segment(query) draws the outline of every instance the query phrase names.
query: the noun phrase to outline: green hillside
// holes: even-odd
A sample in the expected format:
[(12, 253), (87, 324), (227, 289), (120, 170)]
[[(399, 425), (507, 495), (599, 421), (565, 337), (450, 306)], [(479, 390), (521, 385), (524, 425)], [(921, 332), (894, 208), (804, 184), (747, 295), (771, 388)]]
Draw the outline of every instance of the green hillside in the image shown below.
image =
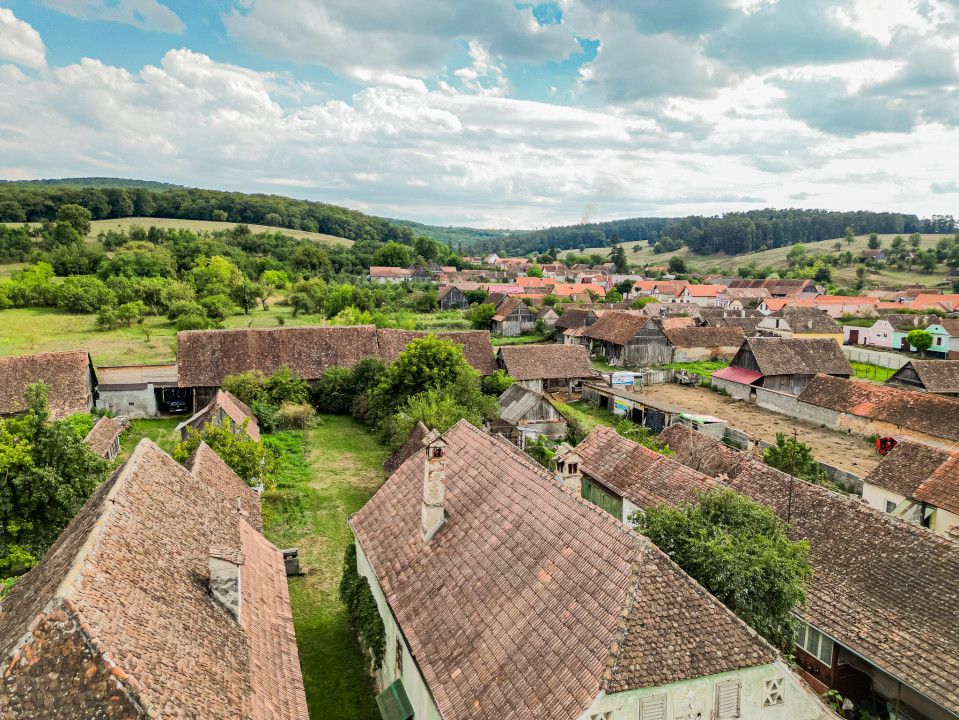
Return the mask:
[(120, 188), (124, 189), (141, 188), (159, 193), (174, 189), (181, 189), (186, 186), (154, 181), (120, 178), (96, 177), (74, 178), (47, 179), (24, 181), (0, 181), (9, 185), (42, 186), (69, 188)]
[(390, 218), (386, 218), (391, 224), (411, 228), (417, 236), (425, 236), (430, 237), (444, 244), (451, 243), (454, 249), (458, 251), (460, 243), (465, 251), (475, 243), (492, 238), (502, 237), (510, 234), (511, 230), (499, 229), (477, 228), (427, 225), (413, 221)]

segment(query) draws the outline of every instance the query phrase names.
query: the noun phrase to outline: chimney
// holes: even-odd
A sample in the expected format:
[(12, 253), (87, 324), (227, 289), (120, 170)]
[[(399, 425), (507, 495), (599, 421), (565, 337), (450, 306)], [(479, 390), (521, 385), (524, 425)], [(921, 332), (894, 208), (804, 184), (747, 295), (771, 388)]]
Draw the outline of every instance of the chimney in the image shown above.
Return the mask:
[(556, 464), (556, 471), (557, 479), (569, 489), (577, 494), (581, 494), (582, 484), (582, 474), (580, 470), (582, 459), (570, 445), (563, 443), (557, 450), (554, 456)]
[(210, 549), (209, 565), (210, 577), (210, 589), (215, 599), (238, 623), (242, 623), (241, 606), (241, 568), (244, 563), (245, 558), (242, 552), (229, 548), (214, 547)]
[(438, 431), (433, 430), (423, 440), (426, 451), (422, 508), (422, 517), (421, 538), (424, 544), (428, 544), (445, 522), (445, 502), (446, 464), (445, 449), (447, 445)]

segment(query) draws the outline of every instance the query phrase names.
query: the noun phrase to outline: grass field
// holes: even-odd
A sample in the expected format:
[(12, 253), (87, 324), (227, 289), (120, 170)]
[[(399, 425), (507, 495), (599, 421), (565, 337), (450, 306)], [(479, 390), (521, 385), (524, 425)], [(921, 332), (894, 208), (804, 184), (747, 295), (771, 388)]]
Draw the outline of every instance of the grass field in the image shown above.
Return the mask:
[(175, 428), (185, 417), (162, 419), (133, 419), (130, 426), (121, 438), (121, 447), (118, 460), (123, 461), (141, 440), (146, 437), (153, 441), (164, 451), (172, 454), (176, 445), (180, 440), (180, 433), (176, 432)]
[(856, 374), (857, 378), (869, 380), (881, 383), (884, 382), (896, 372), (896, 370), (868, 364), (855, 362), (850, 362)]
[[(652, 247), (644, 242), (623, 242), (628, 261), (632, 264), (666, 265), (670, 257), (677, 255), (684, 257), (687, 263), (703, 271), (716, 265), (724, 272), (734, 271), (739, 267), (755, 262), (759, 268), (769, 265), (784, 270), (788, 267), (786, 257), (792, 246), (747, 254), (731, 256), (724, 253), (708, 255), (695, 255), (686, 247), (677, 251), (658, 255), (652, 252)], [(869, 281), (880, 285), (921, 284), (930, 286), (943, 282), (949, 270), (941, 264), (934, 273), (886, 270), (869, 274)], [(805, 244), (808, 254), (834, 252), (833, 245), (841, 239), (833, 239)], [(842, 241), (842, 251), (850, 250), (857, 258), (867, 247), (868, 235), (856, 236), (851, 246)], [(858, 263), (835, 269), (836, 280), (854, 281)], [(925, 234), (922, 238), (921, 249), (934, 248), (943, 235)], [(885, 234), (879, 236), (884, 247), (889, 248), (895, 235)], [(609, 252), (608, 248), (587, 248), (585, 254), (596, 253), (605, 255)], [(639, 247), (638, 252), (633, 252), (633, 247)]]
[(275, 491), (263, 494), (264, 535), (281, 548), (298, 547), (301, 565), (306, 575), (290, 578), (289, 591), (310, 717), (352, 720), (375, 720), (379, 718), (371, 681), (358, 644), (338, 594), (345, 548), (352, 540), (346, 517), (362, 508), (383, 482), (382, 464), (388, 455), (361, 424), (349, 417), (323, 416), (324, 424), (307, 432), (289, 431), (272, 436), (286, 458)]
[[(130, 217), (105, 220), (96, 220), (91, 222), (91, 230), (86, 239), (91, 241), (95, 240), (99, 232), (108, 230), (123, 231), (128, 231), (132, 225), (139, 225), (145, 228), (152, 226), (160, 228), (183, 228), (198, 233), (205, 231), (213, 231), (233, 228), (238, 223), (168, 218), (138, 217)], [(284, 234), (299, 238), (310, 239), (322, 244), (334, 244), (353, 245), (352, 240), (324, 234), (252, 224), (248, 226), (253, 233), (282, 231)], [(23, 223), (5, 223), (9, 225), (19, 226)]]
[(560, 410), (566, 415), (568, 419), (577, 421), (586, 432), (590, 432), (598, 425), (614, 427), (625, 419), (609, 412), (586, 400), (577, 400), (570, 404), (561, 405)]

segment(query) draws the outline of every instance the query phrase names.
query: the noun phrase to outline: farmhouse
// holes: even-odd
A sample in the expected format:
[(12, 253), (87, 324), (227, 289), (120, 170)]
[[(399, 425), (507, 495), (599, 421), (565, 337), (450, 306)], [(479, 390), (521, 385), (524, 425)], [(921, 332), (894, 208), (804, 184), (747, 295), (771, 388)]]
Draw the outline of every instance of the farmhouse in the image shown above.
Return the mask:
[(795, 279), (777, 279), (734, 279), (729, 282), (729, 289), (766, 289), (773, 298), (813, 298), (820, 294), (819, 290), (811, 280)]
[(887, 379), (886, 384), (911, 389), (916, 389), (947, 396), (959, 397), (959, 360), (925, 360), (915, 359), (908, 362)]
[(541, 307), (536, 313), (535, 317), (536, 321), (542, 320), (548, 329), (554, 329), (556, 322), (560, 316), (552, 307)]
[(884, 262), (889, 258), (883, 249), (879, 248), (880, 249), (867, 249), (863, 251), (861, 257), (865, 260), (871, 260), (877, 262)]
[(175, 429), (181, 433), (181, 439), (186, 440), (189, 436), (189, 431), (193, 429), (202, 434), (207, 424), (220, 428), (226, 421), (230, 421), (230, 427), (237, 436), (245, 434), (254, 440), (260, 440), (260, 435), (257, 421), (251, 409), (227, 391), (217, 390), (212, 401), (190, 418), (179, 424)]
[(500, 418), (492, 423), (492, 432), (500, 433), (518, 447), (524, 448), (527, 440), (536, 441), (541, 435), (553, 440), (564, 438), (568, 431), (567, 419), (543, 394), (529, 389), (519, 384), (513, 384), (499, 397)]
[(491, 332), (506, 337), (518, 336), (535, 328), (535, 316), (528, 306), (520, 298), (508, 297), (496, 304), (496, 314), (492, 317)]
[(120, 439), (125, 427), (110, 417), (103, 417), (98, 419), (88, 434), (84, 437), (84, 441), (92, 452), (103, 458), (111, 461), (116, 458), (120, 450)]
[(727, 327), (735, 327), (741, 329), (745, 335), (750, 335), (754, 333), (757, 327), (765, 316), (759, 315), (742, 316), (730, 314), (723, 316), (704, 316), (702, 320), (706, 326), (722, 328)]
[(413, 279), (411, 271), (405, 268), (371, 266), (369, 272), (369, 280), (371, 283), (384, 284), (394, 284)]
[(764, 318), (756, 327), (758, 331), (780, 337), (817, 338), (830, 338), (841, 345), (843, 341), (843, 330), (833, 318), (823, 311), (815, 308), (785, 307), (775, 316), (771, 315)]
[(721, 296), (727, 288), (723, 285), (697, 285), (687, 284), (683, 289), (679, 295), (681, 301), (698, 305), (702, 307), (713, 306), (721, 306), (725, 304)]
[(744, 331), (738, 327), (668, 327), (664, 325), (662, 332), (671, 347), (671, 362), (695, 362), (721, 358), (730, 358), (736, 354), (744, 340)]
[(863, 498), (871, 507), (930, 529), (937, 534), (953, 540), (959, 539), (959, 452), (910, 440), (903, 440), (897, 444), (863, 480)]
[[(824, 708), (795, 679), (775, 651), (685, 574), (646, 539), (573, 493), (548, 471), (463, 420), (442, 436), (431, 432), (423, 452), (408, 459), (364, 508), (349, 518), (356, 540), (358, 572), (369, 580), (386, 629), (385, 658), (373, 677), (386, 696), (409, 698), (405, 717), (490, 719), (549, 718), (674, 717), (681, 710), (701, 717), (788, 720), (824, 717)], [(576, 483), (577, 469), (563, 462), (560, 479)]]
[(573, 385), (577, 385), (583, 380), (592, 378), (595, 374), (592, 368), (586, 348), (579, 345), (570, 345), (560, 346), (546, 345), (505, 346), (499, 348), (497, 355), (498, 366), (503, 369), (523, 387), (538, 392), (570, 391)]
[(729, 367), (712, 373), (711, 381), (717, 386), (724, 388), (735, 397), (742, 398), (755, 397), (756, 387), (792, 395), (799, 395), (819, 372), (847, 379), (855, 373), (836, 340), (825, 338), (790, 338), (748, 337), (733, 358)]
[(60, 420), (76, 412), (87, 413), (94, 407), (97, 397), (97, 376), (89, 353), (85, 351), (66, 351), (20, 356), (0, 357), (0, 417), (20, 413), (26, 409), (24, 394), (29, 385), (41, 382), (51, 386), (47, 393), (47, 405), (52, 420)]
[[(835, 688), (843, 698), (879, 700), (882, 712), (920, 720), (954, 720), (959, 714), (959, 624), (942, 619), (955, 617), (954, 599), (959, 593), (959, 543), (949, 542), (922, 527), (898, 520), (870, 507), (858, 500), (791, 477), (741, 453), (725, 448), (721, 452), (735, 456), (725, 468), (730, 488), (763, 504), (790, 523), (790, 539), (810, 542), (809, 561), (814, 571), (804, 607), (795, 611), (806, 626), (797, 639), (795, 658), (807, 682), (819, 693)], [(677, 446), (676, 436), (692, 431), (678, 426), (667, 430), (670, 447)], [(721, 444), (703, 436), (698, 443)]]
[(98, 380), (98, 397), (96, 406), (100, 409), (133, 418), (157, 417), (161, 412), (168, 411), (184, 402), (183, 411), (193, 411), (190, 403), (192, 399), (187, 392), (177, 387), (178, 379), (176, 364), (158, 364), (152, 365), (103, 366), (96, 368)]
[(906, 335), (911, 331), (917, 329), (923, 329), (929, 325), (938, 321), (937, 315), (914, 315), (893, 313), (880, 318), (867, 328), (846, 325), (843, 329), (844, 339), (852, 345), (866, 345), (890, 349), (908, 349), (909, 345), (905, 341)]
[(259, 719), (308, 720), (289, 600), (283, 554), (260, 534), (260, 507), (256, 494), (204, 445), (183, 466), (145, 438), (121, 467), (99, 487), (39, 563), (18, 581), (4, 600), (0, 623), (0, 652), (6, 660), (0, 695), (5, 716), (29, 720), (53, 718), (133, 718), (200, 717), (211, 720)]
[(461, 309), (467, 309), (470, 303), (461, 290), (455, 284), (438, 289), (438, 303), (440, 310)]

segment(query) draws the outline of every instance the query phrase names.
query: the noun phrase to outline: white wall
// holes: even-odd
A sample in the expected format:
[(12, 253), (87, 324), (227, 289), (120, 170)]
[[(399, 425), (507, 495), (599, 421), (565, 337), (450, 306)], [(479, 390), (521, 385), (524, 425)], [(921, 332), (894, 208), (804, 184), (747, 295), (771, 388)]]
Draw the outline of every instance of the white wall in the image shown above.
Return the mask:
[(882, 512), (887, 512), (886, 507), (886, 502), (893, 502), (896, 506), (903, 501), (906, 497), (867, 482), (863, 482), (862, 499), (871, 507)]
[(143, 390), (117, 391), (100, 391), (96, 406), (101, 409), (108, 410), (118, 415), (123, 415), (133, 418), (147, 418), (156, 417), (158, 413), (155, 392), (152, 384)]

